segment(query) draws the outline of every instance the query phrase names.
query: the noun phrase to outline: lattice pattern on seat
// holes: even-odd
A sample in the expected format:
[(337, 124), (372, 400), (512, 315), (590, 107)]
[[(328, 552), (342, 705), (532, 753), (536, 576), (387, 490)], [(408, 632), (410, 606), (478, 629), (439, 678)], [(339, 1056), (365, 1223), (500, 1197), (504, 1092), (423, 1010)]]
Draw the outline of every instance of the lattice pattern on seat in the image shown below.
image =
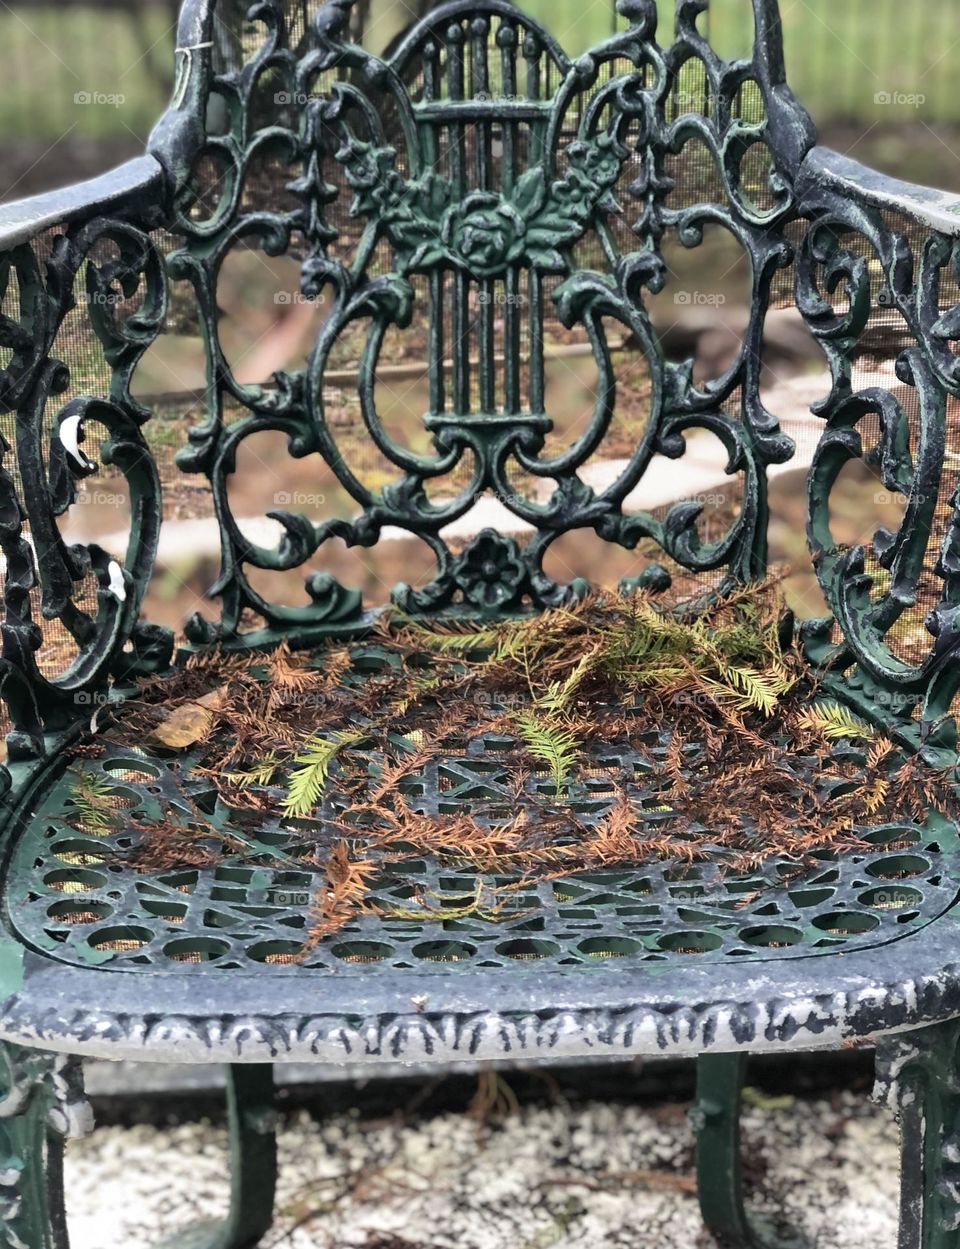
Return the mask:
[[(47, 797), (12, 862), (7, 906), (23, 940), (65, 963), (144, 971), (254, 970), (268, 963), (277, 974), (349, 974), (351, 964), (363, 964), (361, 975), (485, 969), (560, 968), (614, 961), (620, 970), (638, 963), (778, 959), (881, 944), (906, 935), (939, 916), (954, 902), (960, 881), (956, 824), (932, 812), (923, 825), (909, 821), (860, 830), (865, 847), (858, 853), (821, 852), (804, 862), (773, 856), (757, 871), (736, 870), (723, 849), (692, 863), (660, 862), (566, 877), (522, 889), (493, 915), (483, 910), (484, 891), (510, 882), (416, 853), (402, 862), (381, 863), (371, 897), (384, 914), (359, 916), (318, 945), (305, 943), (310, 903), (319, 883), (312, 852), (333, 840), (330, 824), (345, 802), (334, 783), (314, 821), (268, 821), (255, 830), (223, 809), (210, 782), (190, 775), (191, 758), (165, 759), (112, 746), (100, 758), (82, 760), (82, 767), (110, 785), (130, 824), (109, 834), (77, 817), (69, 775)], [(429, 814), (515, 800), (516, 789), (502, 740), (473, 739), (461, 752), (430, 761), (403, 781), (410, 805)], [(144, 835), (134, 825), (155, 818), (164, 800), (182, 804), (184, 793), (209, 816), (229, 847), (220, 863), (151, 873), (133, 866)], [(654, 729), (640, 729), (635, 740), (595, 752), (589, 777), (572, 801), (587, 826), (608, 812), (616, 782), (647, 810), (655, 831), (659, 804), (643, 778), (669, 741)], [(813, 760), (785, 756), (782, 764), (807, 775)], [(534, 774), (526, 782), (528, 793), (548, 782)]]

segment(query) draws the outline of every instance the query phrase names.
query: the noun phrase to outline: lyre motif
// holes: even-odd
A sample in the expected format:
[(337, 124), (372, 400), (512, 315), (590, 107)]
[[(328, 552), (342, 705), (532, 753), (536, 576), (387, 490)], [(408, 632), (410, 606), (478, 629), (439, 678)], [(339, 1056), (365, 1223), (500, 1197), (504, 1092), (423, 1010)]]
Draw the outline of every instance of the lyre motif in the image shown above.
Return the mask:
[[(675, 42), (658, 44), (655, 0), (629, 0), (621, 5), (630, 27), (572, 62), (546, 31), (505, 0), (451, 0), (422, 19), (389, 57), (376, 57), (348, 41), (348, 0), (321, 6), (306, 50), (290, 51), (281, 0), (262, 0), (250, 13), (267, 33), (244, 68), (214, 77), (199, 51), (196, 85), (186, 89), (182, 112), (204, 118), (211, 86), (231, 103), (232, 133), (204, 136), (195, 151), (226, 162), (228, 189), (213, 220), (191, 219), (189, 178), (181, 190), (184, 248), (172, 261), (173, 274), (193, 281), (202, 310), (213, 310), (218, 266), (232, 240), (253, 235), (271, 253), (285, 251), (298, 234), (306, 243), (301, 290), (333, 304), (305, 373), (279, 375), (272, 390), (238, 384), (220, 350), (213, 312), (206, 313), (210, 360), (210, 419), (193, 433), (181, 466), (210, 473), (224, 537), (224, 631), (233, 634), (247, 608), (273, 626), (338, 627), (361, 614), (360, 596), (321, 572), (309, 576), (310, 607), (292, 609), (268, 602), (252, 588), (245, 567), (288, 569), (307, 562), (331, 537), (369, 547), (389, 525), (421, 538), (436, 555), (436, 576), (421, 590), (398, 586), (393, 600), (411, 611), (556, 605), (584, 591), (585, 583), (557, 584), (542, 569), (549, 546), (567, 530), (588, 529), (630, 550), (646, 539), (691, 572), (725, 570), (726, 583), (758, 575), (765, 562), (765, 467), (789, 457), (793, 447), (759, 400), (760, 343), (773, 275), (793, 258), (782, 231), (796, 210), (789, 175), (813, 139), (809, 122), (784, 85), (774, 5), (754, 0), (758, 42), (752, 60), (726, 63), (696, 28), (706, 0), (679, 0)], [(752, 316), (739, 357), (722, 376), (698, 385), (687, 365), (664, 362), (645, 307), (645, 293), (661, 290), (669, 279), (660, 244), (668, 231), (693, 248), (709, 224), (727, 229), (751, 258), (754, 287)], [(262, 429), (283, 429), (296, 456), (319, 452), (358, 506), (357, 517), (316, 523), (289, 512), (273, 513), (286, 532), (277, 550), (254, 549), (238, 532), (226, 499), (226, 479), (240, 441)], [(710, 430), (728, 451), (728, 472), (742, 474), (744, 504), (724, 535), (705, 542), (698, 531), (699, 503), (678, 504), (664, 519), (622, 508), (656, 455), (680, 456), (691, 428)], [(378, 361), (386, 330), (409, 325), (416, 307), (428, 320), (431, 454), (415, 454), (391, 437), (379, 417), (376, 399)], [(560, 454), (543, 453), (552, 422), (544, 401), (544, 322), (550, 307), (564, 326), (585, 328), (600, 376), (588, 429)], [(324, 411), (324, 378), (339, 335), (358, 320), (369, 326), (357, 384), (362, 414), (373, 444), (397, 470), (397, 478), (374, 490), (350, 469)], [(600, 447), (615, 410), (617, 388), (603, 321), (620, 322), (650, 373), (650, 417), (623, 471), (602, 491), (587, 484), (577, 470)], [(303, 170), (288, 186), (302, 206), (286, 214), (244, 211), (242, 189), (251, 160), (269, 142)], [(489, 531), (455, 556), (442, 534), (486, 493), (496, 496), (533, 534), (526, 543)], [(674, 207), (671, 163), (693, 139), (711, 154), (723, 201)], [(254, 130), (249, 121), (258, 83), (266, 72), (288, 85), (296, 120)], [(332, 210), (344, 180), (353, 194), (349, 214), (364, 224), (352, 256), (345, 254)], [(706, 106), (694, 110), (677, 97), (681, 70), (693, 58), (703, 66)], [(757, 144), (766, 154), (770, 175), (760, 203), (752, 199), (743, 162)], [(425, 487), (472, 461), (468, 484), (432, 498)], [(582, 268), (576, 248), (589, 234), (597, 239), (605, 271)], [(518, 470), (555, 487), (530, 499), (510, 482)], [(753, 89), (763, 104), (759, 121), (742, 118), (736, 100)], [(637, 571), (647, 585), (668, 585), (669, 572), (656, 561)], [(225, 394), (248, 410), (250, 417), (227, 425), (222, 416)]]

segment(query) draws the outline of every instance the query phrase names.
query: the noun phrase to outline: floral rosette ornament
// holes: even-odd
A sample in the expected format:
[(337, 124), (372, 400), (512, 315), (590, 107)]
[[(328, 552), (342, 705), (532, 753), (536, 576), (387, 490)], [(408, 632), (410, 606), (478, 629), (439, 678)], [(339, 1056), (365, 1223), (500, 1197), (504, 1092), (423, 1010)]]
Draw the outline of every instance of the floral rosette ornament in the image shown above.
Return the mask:
[(521, 596), (528, 579), (528, 572), (516, 542), (491, 529), (485, 529), (469, 542), (458, 559), (454, 574), (456, 583), (463, 593), (465, 601), (481, 609), (490, 610), (501, 608), (517, 602)]
[(515, 206), (498, 194), (478, 191), (470, 194), (460, 203), (451, 206), (444, 215), (441, 230), (441, 237), (450, 258), (478, 276), (492, 276), (522, 256), (525, 249), (526, 222)]

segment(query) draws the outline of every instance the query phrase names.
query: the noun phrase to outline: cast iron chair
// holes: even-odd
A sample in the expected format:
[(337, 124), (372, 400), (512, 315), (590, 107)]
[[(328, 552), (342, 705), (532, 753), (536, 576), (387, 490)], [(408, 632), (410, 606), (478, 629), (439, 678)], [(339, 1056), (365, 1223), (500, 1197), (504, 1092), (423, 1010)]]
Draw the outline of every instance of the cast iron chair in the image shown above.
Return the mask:
[[(827, 856), (799, 882), (777, 859), (740, 877), (664, 865), (581, 884), (575, 908), (550, 895), (538, 933), (474, 921), (457, 935), (455, 959), (435, 954), (451, 936), (438, 921), (402, 928), (364, 915), (352, 929), (352, 959), (331, 939), (302, 955), (304, 874), (233, 865), (162, 874), (120, 864), (72, 818), (65, 769), (139, 677), (171, 671), (173, 634), (139, 617), (165, 524), (158, 466), (167, 464), (159, 407), (133, 395), (134, 372), (163, 333), (193, 332), (207, 351), (179, 481), (206, 482), (221, 537), (218, 620), (191, 619), (181, 653), (361, 637), (374, 615), (323, 563), (329, 543), (371, 548), (388, 528), (422, 539), (436, 563), (429, 582), (391, 595), (411, 615), (502, 615), (554, 606), (585, 590), (546, 571), (551, 545), (578, 530), (637, 554), (629, 584), (655, 590), (684, 575), (720, 590), (762, 577), (767, 564), (768, 472), (795, 449), (759, 395), (765, 314), (785, 278), (833, 373), (808, 480), (808, 543), (832, 617), (806, 625), (800, 641), (832, 696), (947, 773), (956, 767), (955, 695), (960, 684), (960, 510), (957, 433), (960, 199), (879, 176), (817, 145), (810, 121), (785, 84), (777, 0), (752, 0), (756, 47), (750, 60), (722, 61), (701, 31), (707, 0), (677, 0), (675, 35), (658, 34), (655, 0), (619, 0), (624, 29), (576, 60), (509, 0), (451, 0), (422, 19), (385, 61), (350, 42), (351, 0), (259, 0), (240, 18), (212, 0), (186, 0), (180, 21), (175, 94), (143, 157), (84, 185), (2, 208), (0, 543), (4, 591), (0, 680), (10, 719), (2, 827), (0, 1223), (7, 1246), (66, 1245), (60, 1176), (62, 1138), (87, 1123), (79, 1072), (82, 1057), (230, 1064), (233, 1182), (229, 1218), (182, 1243), (232, 1249), (254, 1244), (271, 1224), (275, 1154), (270, 1111), (270, 1064), (278, 1060), (341, 1063), (687, 1055), (699, 1061), (698, 1160), (704, 1218), (720, 1238), (739, 1246), (782, 1243), (776, 1231), (746, 1220), (740, 1188), (738, 1117), (743, 1058), (750, 1053), (876, 1044), (880, 1092), (903, 1118), (903, 1247), (960, 1245), (960, 852), (956, 810), (873, 830), (874, 853)], [(726, 232), (750, 259), (750, 322), (733, 365), (707, 382), (660, 353), (647, 304), (673, 281), (663, 253), (669, 242), (696, 250), (707, 228)], [(327, 304), (309, 364), (255, 385), (237, 378), (221, 342), (216, 293), (225, 259), (237, 247), (297, 260), (302, 298)], [(353, 505), (324, 519), (278, 509), (276, 546), (253, 540), (237, 520), (229, 488), (247, 439), (279, 430), (294, 458), (314, 457)], [(741, 501), (720, 533), (706, 534), (697, 502), (655, 513), (626, 506), (628, 497), (699, 429), (722, 441)], [(551, 319), (584, 334), (599, 374), (594, 415), (570, 446), (547, 452), (544, 325)], [(421, 318), (429, 367), (428, 442), (404, 446), (378, 415), (378, 359), (387, 333)], [(618, 412), (608, 328), (629, 341), (650, 376), (649, 419), (613, 480), (594, 488), (581, 473)], [(61, 536), (97, 441), (132, 502), (127, 556)], [(846, 547), (831, 535), (830, 494), (845, 464), (865, 456), (904, 505), (902, 526)], [(391, 472), (375, 486), (349, 465), (326, 407), (339, 340), (365, 328), (355, 385), (367, 440)], [(134, 816), (189, 779), (187, 766), (147, 747), (87, 756)], [(512, 791), (476, 742), (452, 762), (446, 801), (468, 804), (481, 776), (487, 793)], [(451, 545), (444, 533), (485, 495), (497, 496), (518, 526)], [(305, 605), (275, 603), (261, 574), (307, 570)], [(896, 626), (922, 607), (927, 624), (905, 653)], [(544, 493), (517, 491), (514, 470), (551, 485)], [(137, 842), (132, 826), (113, 839), (121, 852)], [(892, 343), (896, 369), (878, 372)]]

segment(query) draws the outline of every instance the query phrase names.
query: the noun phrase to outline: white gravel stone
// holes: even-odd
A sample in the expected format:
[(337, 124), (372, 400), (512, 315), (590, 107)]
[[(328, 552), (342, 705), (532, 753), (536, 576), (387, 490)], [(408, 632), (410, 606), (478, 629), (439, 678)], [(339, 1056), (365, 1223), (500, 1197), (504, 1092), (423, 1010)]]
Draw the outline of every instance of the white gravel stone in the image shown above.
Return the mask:
[[(643, 1107), (588, 1103), (576, 1106), (528, 1107), (494, 1125), (480, 1126), (466, 1115), (443, 1114), (405, 1124), (338, 1116), (318, 1124), (305, 1111), (283, 1121), (278, 1221), (264, 1249), (597, 1249), (705, 1249), (713, 1243), (702, 1229), (695, 1198), (689, 1191), (694, 1143), (682, 1106)], [(751, 1203), (769, 1214), (785, 1215), (821, 1249), (895, 1244), (898, 1176), (897, 1128), (891, 1116), (860, 1098), (845, 1094), (771, 1109), (749, 1108), (744, 1118), (746, 1172), (754, 1181)], [(69, 1145), (66, 1170), (72, 1249), (147, 1249), (196, 1219), (216, 1217), (226, 1205), (225, 1131), (200, 1122), (163, 1129), (107, 1127)]]

